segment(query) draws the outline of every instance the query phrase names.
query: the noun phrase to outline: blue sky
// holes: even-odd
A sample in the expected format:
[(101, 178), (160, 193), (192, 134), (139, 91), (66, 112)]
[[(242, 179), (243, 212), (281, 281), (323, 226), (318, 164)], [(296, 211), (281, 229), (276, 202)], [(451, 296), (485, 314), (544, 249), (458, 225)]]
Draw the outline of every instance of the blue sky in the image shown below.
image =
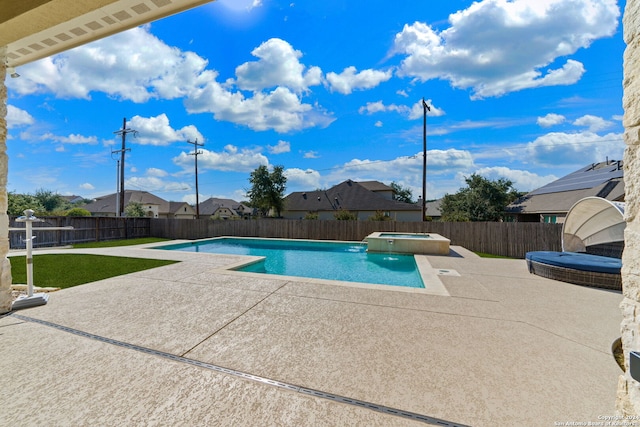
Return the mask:
[(613, 0), (502, 0), (429, 2), (337, 1), (221, 0), (18, 68), (21, 78), (8, 78), (9, 191), (33, 193), (39, 188), (91, 198), (116, 192), (118, 135), (124, 117), (137, 134), (127, 137), (125, 188), (148, 191), (169, 200), (195, 202), (194, 151), (188, 140), (205, 143), (198, 158), (200, 201), (212, 196), (244, 200), (250, 172), (260, 165), (283, 165), (288, 179), (287, 192), (328, 188), (347, 179), (394, 182), (411, 189), (416, 200), (422, 191), (423, 96), (432, 108), (428, 116), (427, 199), (435, 199), (464, 187), (464, 178), (476, 172), (490, 179), (507, 178), (521, 191), (530, 191), (593, 162), (622, 158), (624, 148), (621, 105), (623, 44), (621, 19), (624, 5)]

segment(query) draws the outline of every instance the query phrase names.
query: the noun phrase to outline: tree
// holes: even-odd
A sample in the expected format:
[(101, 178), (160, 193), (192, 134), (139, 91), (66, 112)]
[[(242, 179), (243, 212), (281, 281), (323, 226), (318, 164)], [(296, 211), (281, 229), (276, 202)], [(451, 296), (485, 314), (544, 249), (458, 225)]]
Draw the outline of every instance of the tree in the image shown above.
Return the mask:
[(33, 210), (37, 213), (41, 213), (45, 211), (45, 210), (41, 203), (34, 196), (30, 195), (17, 194), (9, 191), (8, 196), (8, 207), (7, 211), (8, 215), (16, 216), (20, 216), (24, 215), (24, 210), (29, 209)]
[(446, 194), (441, 203), (442, 221), (499, 221), (503, 219), (506, 206), (523, 194), (514, 189), (512, 181), (502, 178), (495, 180), (489, 180), (477, 174), (473, 174), (465, 180), (468, 185), (452, 195)]
[(284, 208), (284, 194), (287, 179), (284, 175), (284, 166), (275, 166), (271, 173), (266, 166), (262, 165), (255, 169), (251, 174), (249, 180), (252, 185), (251, 189), (247, 191), (247, 197), (249, 197), (250, 205), (258, 210), (263, 216), (267, 216), (272, 208), (275, 212), (278, 218)]
[(137, 202), (131, 202), (124, 208), (124, 212), (127, 217), (144, 217), (147, 215), (146, 214), (143, 207), (141, 203)]
[(44, 208), (45, 211), (49, 213), (53, 212), (57, 210), (63, 209), (66, 201), (62, 196), (50, 190), (47, 190), (43, 188), (39, 188), (35, 193), (35, 197), (40, 203)]
[(412, 191), (408, 188), (404, 188), (399, 184), (395, 182), (391, 182), (390, 186), (394, 191), (394, 198), (395, 200), (407, 203), (415, 203), (412, 198)]

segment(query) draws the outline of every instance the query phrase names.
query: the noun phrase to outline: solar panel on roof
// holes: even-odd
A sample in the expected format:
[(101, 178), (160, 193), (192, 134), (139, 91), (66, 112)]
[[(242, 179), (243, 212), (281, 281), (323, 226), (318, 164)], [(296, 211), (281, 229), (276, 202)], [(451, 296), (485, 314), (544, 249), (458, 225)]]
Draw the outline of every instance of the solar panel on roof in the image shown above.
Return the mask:
[(619, 178), (623, 178), (623, 169), (616, 161), (607, 165), (601, 164), (588, 166), (582, 169), (550, 183), (528, 194), (535, 195), (561, 192), (593, 188), (613, 179)]

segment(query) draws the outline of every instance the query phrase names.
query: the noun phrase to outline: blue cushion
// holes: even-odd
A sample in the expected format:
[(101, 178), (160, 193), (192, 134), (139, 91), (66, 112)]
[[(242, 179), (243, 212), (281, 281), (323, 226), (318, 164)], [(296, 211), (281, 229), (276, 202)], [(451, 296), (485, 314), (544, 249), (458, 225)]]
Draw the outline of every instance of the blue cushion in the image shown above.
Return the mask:
[(526, 259), (532, 261), (544, 264), (584, 271), (598, 272), (603, 273), (620, 274), (622, 263), (621, 259), (583, 253), (543, 251), (536, 251), (526, 253)]

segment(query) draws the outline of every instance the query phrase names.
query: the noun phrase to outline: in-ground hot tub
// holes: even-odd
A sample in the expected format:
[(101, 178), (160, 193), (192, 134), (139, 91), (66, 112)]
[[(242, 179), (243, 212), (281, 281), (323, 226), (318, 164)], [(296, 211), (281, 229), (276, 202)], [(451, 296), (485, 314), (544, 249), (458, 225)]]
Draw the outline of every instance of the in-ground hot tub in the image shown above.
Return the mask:
[(388, 252), (399, 253), (422, 254), (449, 255), (450, 240), (440, 235), (432, 233), (405, 233), (383, 232), (374, 232), (365, 238), (368, 248), (368, 252)]

